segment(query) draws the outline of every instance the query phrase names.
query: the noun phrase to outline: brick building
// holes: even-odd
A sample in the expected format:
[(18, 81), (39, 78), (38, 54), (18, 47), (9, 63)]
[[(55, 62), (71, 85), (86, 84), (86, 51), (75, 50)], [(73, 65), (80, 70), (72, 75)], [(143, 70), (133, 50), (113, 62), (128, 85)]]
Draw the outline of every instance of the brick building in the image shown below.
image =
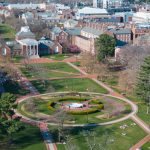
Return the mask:
[(133, 37), (133, 44), (135, 42), (136, 38), (137, 38), (146, 34), (150, 34), (150, 23), (139, 23), (141, 24), (137, 24), (133, 25), (132, 29)]
[(111, 35), (115, 36), (114, 37), (117, 41), (117, 45), (119, 46), (123, 46), (124, 45), (132, 42), (132, 34), (131, 29), (123, 28), (119, 28), (115, 29), (111, 29), (105, 32), (110, 35)]
[(0, 44), (0, 60), (2, 58), (6, 58), (6, 57), (10, 58), (11, 56), (11, 50), (8, 46), (4, 44)]

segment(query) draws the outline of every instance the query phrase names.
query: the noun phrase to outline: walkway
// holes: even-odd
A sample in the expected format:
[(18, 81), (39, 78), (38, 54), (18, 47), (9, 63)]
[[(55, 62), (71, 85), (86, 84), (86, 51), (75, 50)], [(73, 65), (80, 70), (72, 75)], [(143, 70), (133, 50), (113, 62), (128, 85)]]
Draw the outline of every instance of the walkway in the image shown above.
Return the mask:
[(138, 148), (143, 147), (141, 146), (150, 141), (150, 134), (145, 137), (135, 145), (129, 149), (132, 150), (138, 150)]
[[(91, 79), (98, 84), (108, 90), (110, 94), (109, 95), (114, 97), (117, 98), (118, 98), (130, 104), (132, 108), (132, 113), (131, 113), (128, 115), (122, 118), (116, 120), (103, 123), (95, 124), (89, 124), (88, 126), (105, 125), (116, 123), (130, 118), (134, 121), (144, 130), (149, 134), (150, 134), (150, 129), (147, 124), (143, 122), (140, 118), (136, 116), (136, 114), (138, 110), (138, 108), (136, 104), (135, 104), (131, 101), (120, 94), (116, 92), (112, 89), (103, 83), (97, 80), (96, 75), (90, 75), (83, 70), (71, 63), (70, 62), (69, 58), (68, 60), (60, 61), (53, 61), (49, 59), (47, 59), (43, 58), (45, 59), (31, 60), (35, 63), (39, 63), (50, 62), (65, 62), (72, 67), (77, 70), (83, 75)], [(141, 144), (144, 144), (148, 140), (150, 139), (145, 137), (144, 139), (139, 142), (139, 144), (137, 143), (134, 147), (133, 145), (132, 150), (136, 150), (137, 148), (141, 147)], [(72, 125), (73, 126), (80, 126), (78, 125)], [(66, 125), (66, 126), (70, 126), (70, 125)], [(74, 63), (74, 60), (71, 61), (71, 62), (73, 61)], [(86, 125), (81, 125), (84, 126)], [(52, 139), (51, 142), (52, 144)], [(44, 93), (43, 95), (45, 95)]]
[[(133, 112), (131, 116), (130, 114), (130, 118), (138, 124), (144, 131), (150, 135), (150, 130), (149, 126), (138, 117), (137, 118), (136, 114), (138, 110), (138, 108), (136, 104), (135, 104), (131, 101), (120, 94), (116, 92), (109, 87), (103, 83), (99, 81), (95, 78), (91, 78), (91, 79), (101, 86), (108, 90), (109, 91), (111, 96), (117, 97), (123, 100), (128, 103), (130, 103), (130, 104), (132, 107)], [(85, 75), (86, 74), (87, 76), (87, 73), (78, 67), (73, 64), (69, 62), (66, 63), (79, 71)], [(132, 150), (137, 150), (137, 148), (139, 148), (143, 145), (139, 145), (142, 143), (143, 144), (147, 142), (147, 138), (144, 138), (140, 144), (135, 145), (135, 147), (133, 146)]]
[[(26, 90), (27, 88), (30, 92), (31, 93), (27, 95), (17, 99), (17, 103), (21, 102), (22, 101), (27, 98), (31, 97), (35, 95), (37, 95), (40, 93), (37, 90), (26, 77), (22, 77), (22, 76), (19, 70), (14, 65), (13, 68), (17, 71), (20, 78), (20, 81), (19, 79), (21, 86), (23, 86)], [(48, 130), (47, 125), (47, 124), (40, 122), (38, 126), (39, 127), (45, 143), (47, 148), (47, 150), (57, 150), (57, 148), (55, 144), (54, 142), (53, 144), (52, 135), (51, 136)], [(22, 117), (21, 121), (28, 123), (32, 125), (37, 125), (37, 122), (34, 121), (24, 117)], [(21, 116), (17, 114), (17, 113), (16, 111), (16, 115)]]

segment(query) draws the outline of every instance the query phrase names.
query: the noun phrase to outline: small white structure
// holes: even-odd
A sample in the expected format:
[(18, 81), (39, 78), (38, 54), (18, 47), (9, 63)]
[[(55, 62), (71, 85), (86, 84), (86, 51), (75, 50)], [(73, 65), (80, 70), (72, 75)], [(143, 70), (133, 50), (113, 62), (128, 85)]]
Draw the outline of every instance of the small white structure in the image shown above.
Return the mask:
[(65, 105), (68, 106), (66, 107), (72, 109), (79, 108), (83, 108), (83, 104), (77, 103), (73, 103)]

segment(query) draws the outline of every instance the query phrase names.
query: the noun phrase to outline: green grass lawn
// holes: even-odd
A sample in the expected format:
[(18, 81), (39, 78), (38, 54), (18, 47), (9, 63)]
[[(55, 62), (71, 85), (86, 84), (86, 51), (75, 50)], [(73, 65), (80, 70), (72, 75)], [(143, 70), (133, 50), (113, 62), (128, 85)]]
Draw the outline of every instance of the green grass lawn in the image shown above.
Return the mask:
[(12, 59), (13, 62), (16, 63), (20, 63), (20, 61), (24, 59), (24, 57), (20, 56), (13, 56)]
[(74, 56), (71, 54), (55, 54), (51, 55), (46, 55), (41, 57), (48, 58), (55, 60), (61, 61), (65, 59), (71, 57), (69, 56)]
[(76, 78), (70, 78), (66, 79), (52, 80), (47, 80), (46, 79), (45, 84), (44, 86), (40, 80), (35, 80), (30, 82), (36, 87), (36, 89), (41, 93), (55, 92), (66, 91), (73, 91), (82, 92), (89, 91), (91, 92), (106, 93), (104, 94), (108, 93), (107, 90), (102, 87), (93, 81), (89, 79), (85, 78), (84, 79)]
[[(88, 130), (94, 131), (97, 143), (100, 143), (104, 145), (104, 148), (110, 150), (125, 150), (129, 149), (146, 135), (146, 134), (138, 125), (132, 126), (130, 124), (134, 122), (130, 120), (126, 120), (126, 121), (119, 123), (111, 125), (95, 127), (91, 127), (87, 128), (88, 127), (80, 128), (74, 128), (70, 129), (69, 135), (73, 138), (72, 143), (74, 146), (75, 144), (77, 148), (75, 149), (82, 150), (90, 150), (87, 146), (85, 139), (85, 137), (83, 137), (83, 131)], [(114, 139), (114, 142), (112, 142), (109, 144), (104, 144), (105, 143), (104, 140), (106, 136), (104, 136), (106, 132), (108, 133), (109, 137), (110, 140)], [(65, 150), (64, 145), (62, 145), (58, 144), (58, 150)], [(125, 129), (120, 129), (120, 125), (122, 125), (125, 124), (129, 126)], [(57, 135), (55, 131), (55, 138), (57, 141)], [(54, 127), (49, 127), (51, 131)], [(126, 135), (122, 135), (122, 133), (126, 133)], [(93, 138), (89, 139), (92, 141)]]
[(54, 55), (49, 55), (41, 56), (45, 58), (50, 58), (51, 59), (60, 61), (70, 57), (74, 55), (71, 54), (52, 54)]
[[(44, 143), (39, 129), (36, 127), (30, 125), (24, 124), (25, 128), (24, 130), (14, 134), (13, 136), (13, 140), (15, 142), (10, 146), (7, 145), (3, 146), (5, 145), (0, 145), (0, 150), (46, 150), (46, 147)], [(5, 135), (0, 134), (0, 141), (4, 141), (5, 137), (6, 139)]]
[(8, 92), (13, 94), (17, 96), (22, 96), (27, 94), (31, 91), (23, 89), (17, 82), (13, 81), (14, 82), (10, 81), (6, 81), (8, 82), (5, 82), (4, 86), (3, 84), (6, 93), (7, 92)]
[(79, 67), (80, 65), (81, 67), (81, 64), (78, 60), (77, 62), (73, 62), (73, 64)]
[(34, 68), (36, 69), (28, 69), (24, 67), (22, 67), (20, 68), (23, 74), (27, 77), (31, 79), (34, 78), (40, 78), (40, 77), (44, 78), (48, 78), (65, 77), (69, 77), (75, 75), (79, 75), (79, 72), (67, 64), (65, 63), (57, 62), (59, 63), (49, 63), (39, 64), (35, 64), (29, 65)]
[(139, 108), (137, 115), (145, 122), (149, 125), (150, 125), (150, 114), (147, 114), (147, 105), (144, 103), (139, 103), (138, 106), (138, 110)]
[(142, 150), (149, 150), (150, 148), (150, 141), (148, 142), (142, 146)]
[(116, 86), (118, 83), (118, 76), (112, 75), (113, 76), (104, 77), (101, 81), (111, 86)]
[(6, 24), (0, 24), (0, 35), (2, 35), (4, 39), (4, 40), (8, 41), (9, 40), (13, 40), (15, 37), (15, 30), (8, 25)]

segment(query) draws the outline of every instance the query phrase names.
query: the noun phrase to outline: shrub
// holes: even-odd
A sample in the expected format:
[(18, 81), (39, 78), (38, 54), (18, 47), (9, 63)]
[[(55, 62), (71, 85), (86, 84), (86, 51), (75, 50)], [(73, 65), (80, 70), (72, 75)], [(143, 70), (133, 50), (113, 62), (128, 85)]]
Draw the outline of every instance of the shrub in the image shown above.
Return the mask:
[(102, 104), (100, 104), (96, 107), (101, 110), (104, 109), (104, 105)]
[(90, 109), (82, 110), (69, 110), (68, 113), (74, 115), (83, 115), (95, 113), (99, 111), (97, 108), (88, 108)]
[(65, 98), (61, 98), (57, 101), (62, 101), (73, 100), (80, 101), (84, 101), (89, 100), (87, 98), (83, 97), (79, 98), (81, 97), (63, 97)]
[(91, 100), (90, 104), (104, 104), (98, 99), (94, 99), (92, 100)]
[(48, 109), (50, 110), (54, 110), (54, 106), (56, 103), (52, 101), (50, 102), (48, 102)]

